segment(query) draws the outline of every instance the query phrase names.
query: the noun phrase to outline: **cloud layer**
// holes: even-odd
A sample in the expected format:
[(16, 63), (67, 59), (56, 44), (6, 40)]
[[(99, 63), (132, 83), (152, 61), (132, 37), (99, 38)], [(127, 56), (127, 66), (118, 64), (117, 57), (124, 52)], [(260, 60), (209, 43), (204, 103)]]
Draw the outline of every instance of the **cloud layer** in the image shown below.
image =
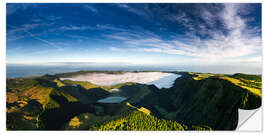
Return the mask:
[(124, 62), (129, 61), (136, 64), (166, 64), (170, 63), (175, 64), (184, 64), (197, 65), (201, 63), (208, 65), (212, 64), (217, 65), (243, 65), (250, 66), (250, 62), (260, 66), (262, 54), (261, 27), (261, 4), (255, 4), (156, 4), (125, 4), (48, 4), (44, 5), (34, 4), (7, 4), (7, 60), (10, 61), (20, 62), (24, 59), (51, 62), (70, 62), (67, 60), (74, 59), (79, 62), (112, 62)]
[[(221, 60), (227, 58), (238, 58), (236, 57), (255, 55), (261, 54), (262, 43), (261, 42), (261, 37), (258, 33), (259, 28), (255, 28), (251, 29), (247, 26), (247, 21), (239, 15), (239, 11), (241, 11), (242, 5), (234, 4), (223, 4), (221, 11), (218, 13), (212, 13), (207, 10), (203, 10), (202, 14), (200, 14), (205, 23), (199, 24), (200, 29), (196, 28), (191, 20), (187, 16), (185, 12), (180, 12), (176, 15), (172, 15), (168, 17), (170, 20), (175, 21), (182, 25), (186, 26), (190, 31), (186, 32), (187, 37), (177, 36), (171, 40), (164, 40), (156, 35), (154, 37), (152, 32), (150, 36), (147, 30), (141, 33), (136, 33), (127, 31), (120, 33), (115, 33), (111, 35), (105, 35), (108, 37), (119, 40), (123, 41), (126, 45), (135, 46), (137, 50), (148, 52), (156, 52), (189, 56), (196, 57), (209, 60)], [(226, 29), (227, 33), (221, 31), (214, 28), (215, 24), (217, 20), (222, 23), (223, 27)], [(203, 39), (195, 33), (205, 34), (206, 32), (210, 38)], [(213, 26), (208, 29), (205, 28), (211, 26)], [(115, 51), (120, 50), (115, 48), (114, 48)]]

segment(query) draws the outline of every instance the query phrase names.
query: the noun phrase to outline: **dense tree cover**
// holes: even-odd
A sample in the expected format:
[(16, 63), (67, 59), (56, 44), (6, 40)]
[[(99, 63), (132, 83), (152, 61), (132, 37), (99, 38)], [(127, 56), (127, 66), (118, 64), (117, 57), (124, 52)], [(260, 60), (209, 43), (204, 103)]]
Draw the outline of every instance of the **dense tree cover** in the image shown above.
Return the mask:
[(31, 119), (25, 119), (23, 113), (18, 111), (14, 112), (8, 113), (7, 114), (6, 129), (9, 130), (32, 130), (36, 129), (36, 121)]
[[(172, 72), (183, 76), (176, 79), (173, 87), (166, 89), (159, 89), (153, 85), (147, 85), (132, 83), (121, 84), (107, 87), (98, 86), (92, 87), (92, 83), (73, 81), (61, 81), (58, 76), (48, 75), (37, 77), (23, 78), (7, 79), (7, 130), (21, 130), (38, 129), (45, 130), (68, 129), (101, 130), (212, 130), (229, 130), (234, 129), (237, 125), (238, 113), (237, 109), (254, 109), (261, 106), (261, 96), (256, 95), (250, 91), (228, 80), (220, 78), (222, 76), (234, 78), (255, 89), (262, 89), (256, 84), (261, 84), (260, 80), (260, 76), (254, 75), (237, 74), (232, 76), (226, 75), (202, 74), (199, 79), (194, 79), (197, 75), (196, 73), (180, 72)], [(97, 103), (98, 100), (109, 96), (122, 96), (127, 97), (127, 101), (131, 103), (134, 107), (129, 108), (124, 104), (105, 104)], [(122, 90), (118, 92), (111, 92), (110, 88), (118, 88)], [(137, 108), (142, 108), (141, 111), (146, 110), (147, 114), (142, 112)], [(75, 87), (71, 84), (77, 84)], [(73, 127), (69, 126), (70, 122)]]
[[(238, 110), (241, 106), (244, 97), (248, 91), (229, 82), (229, 81), (217, 78), (208, 78), (203, 80), (194, 80), (188, 79), (184, 81), (179, 82), (176, 87), (169, 90), (172, 97), (172, 102), (176, 105), (177, 111), (176, 119), (188, 125), (196, 125), (194, 124), (203, 125), (207, 125), (211, 127), (216, 130), (231, 130), (236, 128), (238, 120)], [(256, 101), (261, 102), (261, 98)], [(257, 107), (261, 106), (257, 103)], [(248, 98), (248, 100), (254, 100), (249, 98)]]
[(130, 112), (127, 114), (122, 114), (125, 115), (116, 120), (109, 121), (109, 122), (100, 126), (94, 126), (89, 129), (92, 130), (101, 130), (99, 131), (108, 130), (129, 130), (138, 131), (163, 130), (184, 130), (184, 127), (180, 126), (182, 125), (174, 121), (169, 120), (159, 119), (155, 117), (150, 115), (146, 115), (145, 113), (139, 111), (133, 110), (135, 111)]
[(259, 89), (261, 89), (261, 83), (249, 81), (244, 80), (240, 80), (245, 83), (240, 84), (240, 85), (249, 87)]
[[(229, 81), (234, 84), (234, 85), (239, 86), (244, 89), (252, 93), (257, 96), (261, 97), (262, 93), (261, 90), (262, 92), (260, 85), (257, 85), (257, 86), (253, 84), (256, 83), (261, 84), (261, 82), (255, 82), (252, 80), (246, 80), (242, 78), (238, 79), (232, 78), (233, 77), (223, 76), (225, 77), (221, 77), (219, 78), (227, 80)], [(257, 87), (258, 86), (260, 87)]]
[(37, 125), (36, 119), (38, 116), (42, 111), (42, 105), (38, 102), (35, 100), (29, 100), (27, 104), (20, 108), (16, 108), (16, 111), (12, 111), (8, 113), (7, 114), (6, 128), (9, 130), (31, 130), (36, 129), (36, 123)]
[(141, 84), (134, 84), (132, 85), (125, 85), (121, 87), (121, 92), (120, 90), (119, 95), (129, 98), (129, 102), (135, 103), (140, 101), (142, 99), (147, 95), (151, 93), (152, 87), (154, 85), (149, 86)]
[(254, 75), (246, 74), (238, 73), (231, 76), (231, 77), (239, 79), (243, 78), (244, 79), (249, 80), (253, 80), (257, 82), (262, 82), (262, 78), (261, 75)]
[(38, 84), (38, 81), (37, 81), (33, 79), (7, 79), (7, 87), (9, 90), (9, 92), (18, 93), (23, 92), (23, 91), (35, 86)]
[(63, 89), (58, 87), (57, 83), (52, 80), (59, 79), (55, 76), (45, 75), (45, 76), (34, 78), (29, 78), (21, 79), (23, 78), (13, 79), (7, 79), (7, 89), (10, 89), (7, 93), (7, 129), (12, 130), (25, 129), (23, 130), (32, 129), (57, 129), (63, 124), (75, 115), (77, 115), (82, 112), (90, 111), (92, 110), (88, 106), (78, 102), (78, 99), (71, 95)]
[(260, 96), (255, 95), (252, 93), (248, 91), (247, 91), (244, 97), (243, 98), (242, 105), (241, 103), (240, 109), (247, 109), (247, 110), (251, 109), (255, 109), (260, 107), (262, 103), (262, 100)]
[(236, 128), (238, 120), (238, 109), (253, 109), (257, 108), (261, 106), (261, 97), (256, 96), (248, 90), (236, 85), (225, 79), (219, 78), (222, 76), (229, 76), (227, 75), (217, 75), (213, 74), (209, 75), (204, 75), (199, 79), (193, 79), (198, 75), (194, 74), (184, 73), (178, 73), (183, 76), (175, 80), (174, 86), (168, 89), (164, 89), (161, 91), (155, 91), (148, 95), (138, 103), (134, 104), (138, 106), (143, 106), (151, 110), (152, 115), (160, 118), (164, 118), (178, 121), (179, 122), (184, 123), (190, 127), (194, 126), (193, 130), (194, 129), (198, 130), (195, 125), (202, 125), (209, 126), (215, 130), (232, 130)]
[[(113, 104), (97, 104), (99, 103), (95, 104), (88, 107), (93, 108), (93, 111), (95, 111), (91, 113), (89, 112), (80, 114), (71, 119), (69, 122), (64, 125), (63, 129), (82, 130), (89, 130), (90, 127), (97, 125), (101, 125), (112, 120), (115, 120), (121, 118), (125, 113), (131, 111), (129, 110), (133, 109), (125, 105), (125, 103)], [(78, 121), (76, 126), (72, 126), (72, 124), (70, 124), (74, 118), (78, 118)]]

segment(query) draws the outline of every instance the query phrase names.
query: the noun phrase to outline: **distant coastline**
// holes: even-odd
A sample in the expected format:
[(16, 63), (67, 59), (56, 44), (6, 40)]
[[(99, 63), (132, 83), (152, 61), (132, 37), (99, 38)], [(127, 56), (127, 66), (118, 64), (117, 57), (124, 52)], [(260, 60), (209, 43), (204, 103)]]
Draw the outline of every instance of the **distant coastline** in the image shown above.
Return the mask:
[(41, 76), (46, 74), (50, 74), (52, 75), (65, 73), (74, 72), (85, 71), (94, 72), (92, 71), (102, 72), (106, 71), (107, 72), (111, 71), (116, 72), (122, 71), (122, 72), (151, 71), (161, 71), (172, 72), (179, 71), (184, 72), (182, 71), (191, 72), (211, 73), (222, 74), (232, 74), (237, 73), (256, 74), (261, 74), (262, 70), (261, 68), (259, 69), (252, 69), (252, 70), (239, 67), (240, 70), (234, 70), (237, 68), (233, 67), (224, 67), (220, 66), (220, 67), (207, 66), (201, 67), (203, 66), (193, 66), (189, 67), (185, 66), (118, 66), (120, 67), (114, 66), (78, 66), (80, 65), (74, 66), (70, 65), (60, 66), (49, 66), (27, 65), (11, 65), (7, 64), (7, 72), (6, 74), (7, 78), (15, 78)]

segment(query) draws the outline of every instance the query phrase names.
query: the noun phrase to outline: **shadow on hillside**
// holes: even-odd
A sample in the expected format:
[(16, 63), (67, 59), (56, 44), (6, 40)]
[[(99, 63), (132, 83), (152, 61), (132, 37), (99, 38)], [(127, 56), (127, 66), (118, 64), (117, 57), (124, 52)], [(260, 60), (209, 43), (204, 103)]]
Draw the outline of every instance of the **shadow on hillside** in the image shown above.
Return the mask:
[(94, 109), (85, 104), (84, 104), (77, 102), (69, 102), (64, 98), (65, 97), (52, 95), (51, 98), (60, 104), (60, 107), (58, 108), (48, 109), (43, 112), (39, 118), (40, 122), (40, 129), (42, 130), (46, 129), (47, 130), (58, 130), (67, 122), (72, 118), (75, 116), (80, 114), (81, 113), (89, 112), (90, 113), (94, 113), (95, 111)]

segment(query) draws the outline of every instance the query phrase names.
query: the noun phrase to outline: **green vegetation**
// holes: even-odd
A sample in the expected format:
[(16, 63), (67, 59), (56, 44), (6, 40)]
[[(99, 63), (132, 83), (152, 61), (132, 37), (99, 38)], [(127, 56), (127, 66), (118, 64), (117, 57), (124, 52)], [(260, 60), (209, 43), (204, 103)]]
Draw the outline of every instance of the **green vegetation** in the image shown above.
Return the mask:
[[(96, 104), (92, 106), (91, 107), (95, 108), (95, 112), (89, 113), (90, 112), (80, 114), (74, 117), (68, 122), (63, 126), (63, 129), (67, 129), (78, 130), (78, 129), (83, 130), (89, 130), (91, 127), (99, 125), (102, 125), (112, 120), (118, 119), (122, 117), (122, 114), (131, 110), (133, 108), (131, 108), (127, 106), (123, 103), (119, 104)], [(75, 118), (76, 121), (71, 120)], [(77, 117), (78, 119), (77, 121), (76, 119)], [(77, 123), (76, 125), (75, 122)]]
[(224, 79), (229, 81), (235, 84), (236, 85), (241, 87), (255, 94), (256, 95), (261, 97), (261, 75), (250, 75), (238, 73), (233, 75), (214, 74), (208, 73), (199, 73), (189, 72), (189, 74), (194, 75), (196, 76), (192, 77), (195, 80), (201, 80), (206, 79), (212, 77)]
[(202, 79), (194, 79), (194, 74), (195, 76), (198, 74), (193, 73), (177, 80), (176, 81), (174, 86), (167, 91), (169, 91), (168, 96), (171, 95), (171, 101), (174, 105), (174, 109), (172, 109), (168, 112), (176, 112), (176, 119), (188, 125), (205, 125), (209, 126), (214, 129), (226, 130), (233, 129), (237, 126), (238, 112), (238, 108), (247, 109), (253, 109), (257, 108), (261, 106), (261, 97), (256, 94), (248, 89), (241, 86), (227, 79), (231, 75), (225, 75), (215, 74), (205, 75), (207, 74), (199, 75)]
[(231, 76), (232, 78), (239, 79), (241, 81), (243, 82), (240, 85), (247, 87), (259, 89), (261, 89), (262, 81), (261, 75), (251, 75), (243, 74), (237, 73), (239, 74), (235, 74)]
[(209, 75), (205, 74), (201, 75), (199, 80), (192, 77), (198, 77), (197, 73), (175, 72), (175, 73), (183, 75), (175, 81), (174, 86), (168, 89), (158, 90), (151, 89), (152, 93), (146, 96), (138, 102), (132, 104), (137, 106), (141, 106), (145, 107), (151, 111), (151, 115), (169, 120), (174, 120), (180, 123), (186, 124), (189, 128), (189, 130), (199, 130), (196, 126), (197, 124), (201, 128), (205, 128), (210, 127), (214, 130), (232, 130), (236, 128), (238, 119), (238, 109), (253, 109), (257, 108), (261, 106), (261, 97), (260, 97), (246, 89), (235, 84), (226, 79), (221, 78), (223, 77), (227, 77), (231, 75), (211, 74)]
[(151, 88), (149, 86), (140, 84), (134, 84), (132, 85), (125, 85), (121, 87), (120, 86), (121, 90), (119, 93), (119, 95), (126, 97), (130, 98), (129, 99), (129, 102), (134, 103), (139, 102), (141, 100), (147, 95), (151, 94)]
[[(255, 75), (237, 74), (231, 75), (212, 74), (202, 73), (172, 72), (183, 76), (176, 80), (173, 87), (166, 89), (159, 89), (153, 85), (146, 85), (129, 82), (112, 86), (99, 86), (88, 82), (64, 80), (60, 80), (59, 77), (66, 77), (76, 75), (83, 73), (92, 73), (92, 71), (79, 71), (81, 72), (53, 75), (46, 75), (38, 77), (7, 79), (7, 106), (6, 110), (7, 114), (7, 130), (110, 130), (149, 130), (151, 131), (162, 130), (233, 130), (236, 128), (238, 120), (238, 109), (254, 109), (261, 106), (261, 75)], [(127, 98), (127, 103), (96, 103), (99, 100), (110, 96), (119, 96)], [(112, 73), (122, 73), (124, 72), (113, 71)], [(119, 89), (119, 91), (112, 91), (112, 89)], [(106, 71), (97, 71), (104, 74)]]
[(147, 131), (164, 130), (184, 130), (188, 128), (183, 125), (183, 126), (175, 121), (160, 119), (141, 111), (128, 103), (126, 103), (126, 106), (124, 103), (122, 107), (120, 107), (121, 111), (121, 113), (111, 116), (106, 115), (104, 116), (95, 115), (90, 113), (85, 113), (72, 118), (70, 122), (63, 127), (66, 129), (86, 129), (102, 131), (105, 130), (125, 130), (142, 131), (149, 130)]
[(184, 130), (184, 128), (178, 123), (173, 121), (161, 119), (159, 119), (155, 117), (150, 115), (146, 115), (145, 113), (138, 111), (135, 110), (130, 112), (122, 114), (123, 116), (120, 118), (116, 120), (112, 120), (109, 122), (105, 124), (103, 124), (99, 126), (94, 126), (89, 129), (92, 130), (97, 130), (101, 131), (106, 130), (123, 130), (142, 131), (146, 131), (167, 130)]
[(169, 112), (165, 109), (157, 105), (153, 106), (156, 108), (154, 109), (158, 109), (157, 110), (161, 116), (167, 119), (175, 119), (176, 118), (176, 114), (178, 113), (174, 112)]
[(63, 80), (63, 84), (64, 83), (68, 85), (70, 85), (74, 84), (79, 85), (84, 88), (88, 90), (90, 89), (97, 88), (101, 88), (109, 92), (111, 92), (111, 89), (117, 89), (123, 86), (132, 85), (136, 83), (130, 82), (129, 82), (118, 84), (111, 86), (102, 86), (96, 85), (92, 83), (85, 81), (75, 81), (67, 80)]
[(211, 127), (207, 126), (200, 126), (192, 125), (192, 128), (190, 129), (194, 130), (199, 131), (212, 130)]
[(63, 84), (64, 83), (68, 85), (70, 85), (74, 84), (79, 85), (84, 88), (87, 89), (95, 88), (99, 88), (101, 86), (96, 85), (86, 81), (75, 81), (67, 80), (63, 80)]
[(213, 76), (217, 76), (215, 74), (205, 73), (199, 73), (189, 72), (189, 74), (193, 75), (197, 75), (196, 76), (192, 78), (195, 80), (200, 80), (208, 78)]
[(234, 84), (243, 88), (256, 95), (257, 96), (261, 97), (261, 88), (259, 87), (256, 86), (258, 85), (254, 85), (254, 83), (257, 84), (262, 82), (255, 82), (247, 81), (243, 81), (243, 79), (237, 79), (230, 77), (226, 76), (221, 78), (229, 81)]
[(256, 95), (251, 92), (248, 91), (243, 98), (242, 104), (241, 104), (240, 108), (243, 109), (255, 109), (261, 106), (261, 97)]
[(58, 87), (61, 87), (66, 85), (61, 81), (57, 79), (56, 79), (52, 81), (55, 82), (56, 82)]
[[(34, 78), (29, 78), (21, 79), (23, 78), (13, 79), (7, 79), (7, 89), (10, 89), (7, 93), (7, 130), (15, 130), (22, 129), (26, 130), (31, 129), (42, 129), (53, 122), (48, 123), (46, 119), (42, 119), (45, 115), (49, 116), (52, 115), (47, 113), (51, 110), (55, 110), (54, 112), (54, 116), (50, 118), (56, 118), (57, 114), (65, 116), (65, 113), (60, 114), (62, 110), (74, 109), (71, 105), (79, 100), (74, 97), (61, 89), (63, 87), (58, 87), (57, 82), (60, 83), (60, 80), (54, 81), (58, 78), (54, 76), (45, 75), (45, 76)], [(74, 113), (81, 109), (68, 111), (71, 113)], [(55, 123), (59, 124), (58, 122), (54, 122)]]
[(231, 76), (232, 77), (238, 79), (252, 80), (256, 82), (262, 82), (262, 80), (261, 75), (254, 75), (244, 74), (238, 73)]

